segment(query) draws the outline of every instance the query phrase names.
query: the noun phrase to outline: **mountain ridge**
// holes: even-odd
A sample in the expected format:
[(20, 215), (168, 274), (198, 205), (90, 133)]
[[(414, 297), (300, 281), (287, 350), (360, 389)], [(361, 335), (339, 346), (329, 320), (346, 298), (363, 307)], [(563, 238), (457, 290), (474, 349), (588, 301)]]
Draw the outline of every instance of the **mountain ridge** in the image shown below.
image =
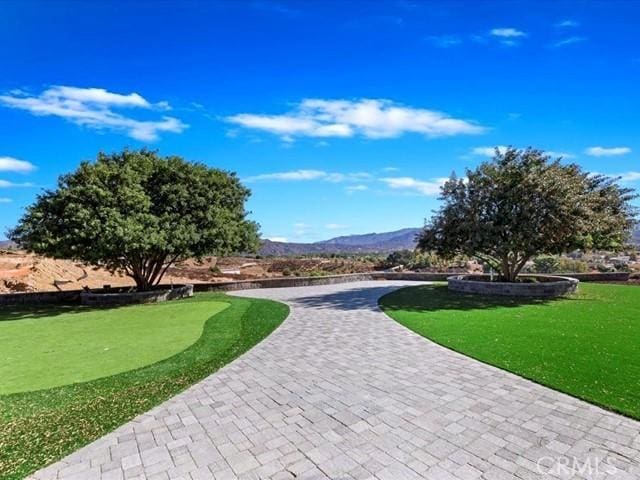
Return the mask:
[(415, 248), (416, 242), (416, 236), (422, 228), (406, 228), (395, 231), (379, 233), (375, 232), (363, 234), (340, 236), (321, 241), (310, 243), (278, 242), (264, 239), (260, 251), (260, 255), (292, 255), (315, 254), (348, 253), (385, 253), (398, 250)]

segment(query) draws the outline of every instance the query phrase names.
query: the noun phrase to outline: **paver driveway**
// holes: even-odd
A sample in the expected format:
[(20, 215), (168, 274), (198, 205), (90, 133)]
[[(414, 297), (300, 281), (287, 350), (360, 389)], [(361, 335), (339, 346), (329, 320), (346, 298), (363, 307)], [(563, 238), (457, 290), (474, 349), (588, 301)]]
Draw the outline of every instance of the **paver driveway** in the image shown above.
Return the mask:
[(35, 474), (33, 478), (170, 479), (270, 478), (277, 479), (365, 479), (400, 480), (414, 478), (448, 479), (611, 478), (616, 480), (640, 478), (640, 423), (603, 410), (442, 348), (405, 329), (377, 309), (378, 297), (409, 282), (384, 281), (313, 287), (245, 291), (236, 294), (286, 301), (292, 307), (290, 316), (276, 332), (249, 352), (193, 387), (54, 465)]

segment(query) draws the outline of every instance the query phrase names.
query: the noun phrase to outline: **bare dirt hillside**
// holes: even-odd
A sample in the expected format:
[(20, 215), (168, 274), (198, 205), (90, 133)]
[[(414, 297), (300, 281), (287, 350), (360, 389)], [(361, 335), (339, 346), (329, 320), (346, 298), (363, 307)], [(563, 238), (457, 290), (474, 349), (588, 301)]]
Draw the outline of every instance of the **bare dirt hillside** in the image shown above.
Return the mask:
[[(0, 251), (0, 293), (66, 290), (73, 290), (85, 287), (97, 288), (107, 284), (114, 286), (134, 285), (132, 280), (125, 276), (111, 273), (103, 269), (96, 269), (68, 260), (56, 260), (19, 251)], [(173, 273), (165, 279), (176, 283), (185, 282), (188, 278)]]
[[(225, 258), (207, 257), (201, 260), (188, 260), (170, 268), (164, 278), (163, 283), (181, 283), (216, 282), (285, 276), (306, 276), (363, 272), (374, 270), (378, 265), (372, 260), (330, 258), (283, 258), (259, 259), (247, 257), (231, 257)], [(74, 290), (86, 287), (98, 288), (104, 285), (119, 286), (134, 285), (129, 277), (94, 268), (69, 260), (58, 260), (27, 253), (17, 250), (0, 250), (0, 293), (66, 290)]]

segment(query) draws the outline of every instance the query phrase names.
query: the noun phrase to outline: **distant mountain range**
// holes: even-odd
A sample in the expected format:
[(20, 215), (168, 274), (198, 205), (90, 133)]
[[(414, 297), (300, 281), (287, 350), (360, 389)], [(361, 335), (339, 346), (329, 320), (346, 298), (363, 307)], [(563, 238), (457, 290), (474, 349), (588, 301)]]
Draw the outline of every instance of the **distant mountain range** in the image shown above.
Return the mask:
[[(405, 249), (414, 249), (416, 244), (416, 235), (422, 230), (419, 228), (407, 228), (389, 232), (342, 236), (312, 243), (297, 243), (263, 240), (260, 255), (282, 256), (297, 255), (343, 253), (385, 253)], [(640, 246), (640, 227), (633, 232), (632, 243)], [(8, 240), (0, 240), (0, 249), (14, 248), (15, 244)]]
[(390, 232), (342, 236), (312, 243), (301, 243), (279, 242), (264, 240), (260, 251), (260, 255), (268, 255), (279, 256), (313, 254), (348, 253), (385, 253), (398, 250), (415, 248), (416, 242), (416, 235), (422, 230), (419, 228), (407, 228)]
[(8, 249), (13, 248), (16, 246), (15, 243), (10, 240), (0, 240), (0, 249)]

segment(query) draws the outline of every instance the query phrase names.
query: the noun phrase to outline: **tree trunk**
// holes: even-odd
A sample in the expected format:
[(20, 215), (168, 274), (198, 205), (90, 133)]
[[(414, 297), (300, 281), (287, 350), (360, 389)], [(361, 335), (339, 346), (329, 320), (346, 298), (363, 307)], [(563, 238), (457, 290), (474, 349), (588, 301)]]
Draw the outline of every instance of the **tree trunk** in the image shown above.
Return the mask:
[(135, 280), (137, 291), (146, 291), (151, 289), (159, 284), (167, 270), (176, 260), (177, 256), (170, 257), (164, 254), (159, 254), (139, 261), (131, 263), (131, 267), (127, 269), (127, 273)]

